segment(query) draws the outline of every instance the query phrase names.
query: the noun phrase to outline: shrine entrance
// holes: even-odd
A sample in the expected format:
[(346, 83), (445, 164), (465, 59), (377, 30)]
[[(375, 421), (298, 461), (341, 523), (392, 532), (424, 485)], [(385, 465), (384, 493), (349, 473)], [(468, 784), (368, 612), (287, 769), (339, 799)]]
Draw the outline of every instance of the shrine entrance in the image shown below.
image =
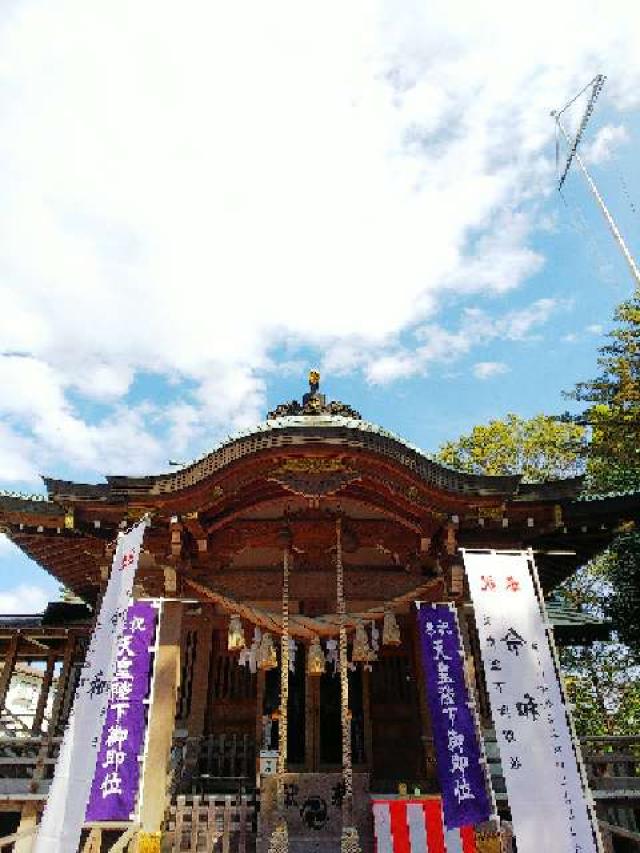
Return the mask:
[[(342, 753), (339, 676), (330, 671), (321, 676), (312, 676), (306, 673), (304, 647), (299, 645), (296, 652), (295, 670), (289, 674), (288, 719), (287, 741), (288, 765), (292, 772), (326, 772), (340, 769), (342, 765)], [(367, 761), (365, 742), (365, 721), (362, 671), (359, 669), (349, 673), (350, 703), (352, 714), (352, 758), (354, 765), (365, 765)], [(278, 667), (265, 674), (265, 688), (262, 712), (265, 723), (265, 748), (275, 749), (278, 741), (278, 714), (280, 671)]]
[[(311, 772), (326, 772), (340, 769), (342, 765), (342, 749), (340, 687), (339, 677), (330, 670), (319, 677), (307, 676), (309, 681), (308, 690), (311, 706), (311, 711), (307, 718), (311, 727), (307, 737), (308, 750), (306, 771)], [(349, 672), (349, 686), (352, 738), (352, 761), (355, 766), (364, 766), (367, 762), (365, 743), (365, 725), (362, 671), (359, 669)]]

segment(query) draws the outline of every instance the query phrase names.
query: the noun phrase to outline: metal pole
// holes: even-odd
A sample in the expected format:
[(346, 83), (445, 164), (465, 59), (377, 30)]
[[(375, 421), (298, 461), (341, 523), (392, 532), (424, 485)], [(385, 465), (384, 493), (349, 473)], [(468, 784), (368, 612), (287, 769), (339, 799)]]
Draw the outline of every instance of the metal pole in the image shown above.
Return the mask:
[[(613, 235), (621, 250), (629, 266), (637, 286), (640, 286), (640, 271), (627, 246), (593, 179), (587, 169), (582, 159), (576, 150), (574, 154), (576, 160), (592, 192), (596, 199)], [(572, 143), (567, 133), (560, 120), (558, 115), (555, 115), (557, 124), (565, 139), (571, 150)]]

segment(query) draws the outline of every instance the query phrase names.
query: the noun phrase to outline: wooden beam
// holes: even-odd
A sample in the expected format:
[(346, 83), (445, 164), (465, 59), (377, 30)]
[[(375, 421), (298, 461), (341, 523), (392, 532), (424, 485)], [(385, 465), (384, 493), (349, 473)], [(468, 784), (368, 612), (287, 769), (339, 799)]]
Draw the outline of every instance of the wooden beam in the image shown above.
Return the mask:
[(16, 839), (13, 849), (15, 853), (31, 853), (35, 842), (35, 834), (37, 826), (39, 812), (37, 804), (33, 801), (22, 804), (21, 817)]
[(184, 605), (179, 601), (164, 601), (161, 611), (154, 674), (153, 688), (149, 712), (147, 748), (144, 762), (140, 816), (141, 831), (145, 833), (156, 833), (161, 830), (167, 803), (170, 757), (175, 721), (176, 707), (180, 678), (180, 652), (182, 621)]
[[(31, 840), (35, 833), (35, 827), (30, 827), (30, 828), (11, 834), (11, 835), (0, 838), (0, 850), (4, 850), (10, 845), (14, 845), (22, 839), (27, 839)], [(14, 852), (18, 850), (18, 846), (14, 846)]]
[(0, 675), (0, 715), (5, 709), (6, 701), (15, 667), (20, 637), (17, 632), (11, 639), (5, 656), (3, 669)]
[(57, 659), (57, 655), (55, 651), (50, 651), (47, 659), (47, 663), (39, 694), (38, 701), (32, 724), (32, 734), (36, 734), (40, 733), (43, 723)]
[(54, 736), (59, 725), (64, 705), (64, 700), (68, 687), (76, 646), (76, 635), (70, 634), (66, 642), (61, 671), (58, 680), (48, 730), (49, 737)]

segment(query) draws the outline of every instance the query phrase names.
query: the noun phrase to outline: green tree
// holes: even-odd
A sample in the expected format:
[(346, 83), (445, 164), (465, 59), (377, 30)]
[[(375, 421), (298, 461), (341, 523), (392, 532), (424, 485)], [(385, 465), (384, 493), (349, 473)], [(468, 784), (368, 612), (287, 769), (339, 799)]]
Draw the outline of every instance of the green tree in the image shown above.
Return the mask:
[[(505, 419), (474, 427), (469, 434), (443, 445), (435, 456), (438, 460), (459, 470), (496, 475), (521, 474), (527, 481), (538, 482), (553, 478), (569, 477), (581, 472), (588, 457), (587, 429), (569, 420), (542, 415), (527, 420), (510, 413)], [(640, 677), (633, 649), (618, 640), (631, 641), (632, 635), (626, 631), (611, 641), (560, 648), (561, 663), (569, 698), (573, 705), (578, 735), (600, 735), (637, 733), (640, 722)], [(582, 612), (600, 616), (608, 615), (616, 626), (623, 619), (622, 600), (616, 610), (616, 567), (622, 574), (626, 570), (618, 560), (618, 553), (613, 548), (579, 570), (555, 592)], [(634, 590), (634, 597), (628, 594), (624, 600), (628, 605), (637, 600), (638, 592)], [(595, 482), (593, 471), (590, 482)]]
[(612, 590), (605, 603), (604, 609), (606, 614), (615, 625), (620, 639), (631, 647), (635, 654), (640, 657), (640, 531), (630, 528), (619, 535), (605, 555), (607, 574)]
[(582, 417), (592, 428), (592, 436), (589, 448), (588, 483), (592, 491), (618, 491), (640, 488), (640, 291), (636, 290), (632, 298), (622, 303), (615, 311), (613, 328), (608, 335), (608, 342), (600, 348), (598, 362), (600, 373), (596, 379), (578, 383), (568, 397), (589, 404)]
[[(598, 641), (588, 644), (563, 646), (559, 650), (561, 665), (568, 697), (573, 706), (576, 729), (580, 736), (595, 735), (615, 736), (637, 734), (640, 726), (640, 671), (633, 650), (615, 633), (612, 641)], [(609, 574), (612, 557), (608, 551), (580, 569), (556, 591), (556, 595), (582, 612), (602, 618), (607, 614), (607, 605), (613, 590)]]
[(640, 729), (640, 683), (638, 669), (632, 652), (625, 644), (614, 642), (595, 642), (591, 645), (567, 646), (560, 649), (561, 664), (567, 696), (573, 707), (574, 722), (579, 736), (600, 735), (608, 736), (635, 735)]
[[(593, 494), (640, 491), (640, 290), (636, 289), (634, 296), (617, 307), (614, 316), (614, 327), (608, 335), (608, 342), (600, 348), (598, 362), (600, 373), (595, 380), (579, 383), (569, 397), (588, 404), (581, 419), (590, 425), (592, 431), (587, 463), (587, 490)], [(614, 623), (621, 639), (630, 646), (636, 655), (640, 655), (640, 532), (629, 527), (615, 540), (604, 558), (611, 589), (604, 611)]]
[(586, 446), (586, 429), (582, 426), (542, 414), (526, 419), (510, 412), (503, 420), (493, 420), (485, 425), (477, 425), (467, 434), (454, 441), (447, 442), (437, 452), (436, 459), (442, 463), (461, 471), (493, 475), (522, 474), (526, 482), (539, 482), (551, 479), (575, 476), (583, 471)]

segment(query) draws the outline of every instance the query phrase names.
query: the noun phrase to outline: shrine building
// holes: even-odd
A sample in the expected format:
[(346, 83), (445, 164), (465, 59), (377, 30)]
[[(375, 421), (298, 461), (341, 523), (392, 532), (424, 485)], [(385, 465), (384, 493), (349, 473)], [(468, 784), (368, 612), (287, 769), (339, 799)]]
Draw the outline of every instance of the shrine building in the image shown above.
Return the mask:
[[(313, 372), (304, 398), (278, 406), (263, 423), (228, 440), (198, 460), (168, 473), (143, 476), (107, 476), (104, 483), (88, 484), (45, 478), (47, 497), (0, 493), (0, 531), (66, 588), (65, 600), (50, 604), (44, 614), (0, 616), (0, 838), (34, 823), (45, 801), (94, 618), (110, 570), (118, 531), (149, 515), (133, 597), (161, 601), (140, 820), (148, 832), (163, 831), (177, 850), (215, 849), (181, 844), (222, 817), (232, 850), (250, 850), (256, 842), (261, 781), (270, 773), (278, 746), (281, 683), (277, 650), (283, 623), (283, 558), (287, 563), (290, 648), (287, 715), (287, 772), (328, 784), (329, 809), (342, 764), (340, 679), (337, 674), (340, 599), (336, 581), (336, 562), (342, 565), (350, 663), (348, 678), (354, 799), (399, 792), (439, 793), (428, 706), (420, 665), (414, 601), (455, 604), (499, 812), (509, 817), (460, 549), (532, 549), (558, 644), (607, 638), (610, 626), (557, 605), (553, 591), (580, 566), (607, 547), (620, 525), (640, 520), (640, 494), (585, 498), (581, 477), (529, 485), (518, 476), (482, 476), (449, 470), (398, 436), (367, 421), (347, 404), (327, 401)], [(38, 690), (23, 721), (15, 719), (9, 698), (26, 672)], [(610, 796), (597, 800), (600, 817), (630, 804)], [(25, 853), (31, 842), (18, 839), (14, 848)]]

